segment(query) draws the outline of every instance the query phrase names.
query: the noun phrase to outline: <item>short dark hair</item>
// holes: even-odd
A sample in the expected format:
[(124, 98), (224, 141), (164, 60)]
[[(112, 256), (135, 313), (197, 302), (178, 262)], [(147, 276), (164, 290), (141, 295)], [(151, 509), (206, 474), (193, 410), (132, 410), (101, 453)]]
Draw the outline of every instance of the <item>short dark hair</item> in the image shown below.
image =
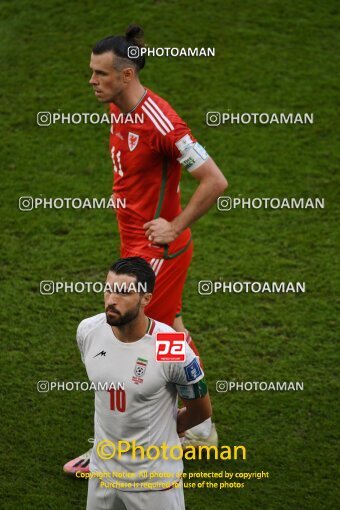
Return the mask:
[(128, 48), (136, 46), (140, 48), (144, 47), (144, 30), (138, 25), (133, 24), (128, 27), (124, 36), (109, 36), (97, 42), (91, 51), (96, 55), (102, 54), (110, 51), (113, 52), (116, 57), (114, 66), (117, 70), (121, 70), (125, 67), (133, 65), (137, 71), (141, 70), (145, 65), (145, 56), (139, 54), (135, 57), (129, 55)]
[(136, 277), (137, 284), (140, 283), (146, 287), (148, 293), (152, 293), (154, 289), (155, 283), (155, 274), (151, 266), (147, 261), (140, 257), (129, 257), (125, 258), (121, 258), (114, 262), (108, 270), (117, 274), (124, 274)]

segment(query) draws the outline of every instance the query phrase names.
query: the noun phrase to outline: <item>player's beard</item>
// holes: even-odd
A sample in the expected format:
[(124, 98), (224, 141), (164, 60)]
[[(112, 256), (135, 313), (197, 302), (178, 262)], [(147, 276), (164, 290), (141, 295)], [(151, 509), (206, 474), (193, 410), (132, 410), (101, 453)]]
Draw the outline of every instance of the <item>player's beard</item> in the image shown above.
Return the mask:
[[(129, 310), (124, 314), (122, 315), (116, 308), (112, 306), (108, 306), (105, 311), (106, 311), (106, 317), (107, 323), (111, 326), (117, 326), (117, 327), (125, 325), (129, 323), (134, 320), (138, 316), (140, 308), (140, 303), (138, 303), (134, 309)], [(107, 313), (109, 310), (116, 312), (118, 316), (114, 317), (112, 316)]]

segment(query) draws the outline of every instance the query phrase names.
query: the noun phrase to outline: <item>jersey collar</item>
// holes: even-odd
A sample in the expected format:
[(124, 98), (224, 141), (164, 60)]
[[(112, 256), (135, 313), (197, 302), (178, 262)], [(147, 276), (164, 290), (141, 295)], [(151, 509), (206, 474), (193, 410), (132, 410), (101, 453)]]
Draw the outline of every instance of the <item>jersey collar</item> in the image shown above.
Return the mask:
[(146, 335), (152, 335), (153, 332), (155, 328), (155, 321), (153, 320), (154, 319), (148, 318), (149, 323), (148, 326), (146, 333)]
[(134, 107), (133, 109), (132, 109), (128, 112), (124, 113), (124, 115), (130, 114), (136, 110), (143, 101), (144, 100), (147, 93), (148, 92), (147, 89), (144, 89), (144, 93), (141, 97), (137, 103)]

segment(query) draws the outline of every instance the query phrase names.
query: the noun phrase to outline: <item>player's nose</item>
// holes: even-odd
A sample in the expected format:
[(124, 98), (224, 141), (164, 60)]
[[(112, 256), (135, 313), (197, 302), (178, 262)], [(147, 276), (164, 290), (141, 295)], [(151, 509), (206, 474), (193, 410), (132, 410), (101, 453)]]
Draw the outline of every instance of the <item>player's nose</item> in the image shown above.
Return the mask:
[(89, 81), (89, 84), (92, 85), (96, 85), (98, 84), (98, 80), (95, 78), (95, 74), (93, 73)]
[(110, 293), (107, 304), (110, 305), (117, 305), (119, 297), (117, 293), (113, 292), (111, 293)]

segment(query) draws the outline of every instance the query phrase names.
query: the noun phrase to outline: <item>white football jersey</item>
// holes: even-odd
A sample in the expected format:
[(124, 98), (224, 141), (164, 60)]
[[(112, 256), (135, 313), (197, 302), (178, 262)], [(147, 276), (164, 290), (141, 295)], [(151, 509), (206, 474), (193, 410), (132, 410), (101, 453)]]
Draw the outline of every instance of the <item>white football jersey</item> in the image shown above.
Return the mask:
[[(176, 385), (188, 386), (198, 382), (204, 375), (197, 358), (185, 341), (186, 357), (184, 362), (156, 362), (156, 332), (173, 332), (172, 327), (150, 319), (148, 331), (145, 336), (135, 342), (125, 343), (117, 339), (106, 319), (106, 315), (103, 313), (83, 320), (77, 329), (77, 341), (90, 382), (113, 384), (117, 387), (108, 391), (95, 390), (95, 413), (94, 417), (95, 441), (90, 463), (90, 472), (128, 472), (132, 473), (149, 472), (173, 473), (175, 476), (157, 480), (165, 482), (174, 482), (179, 479), (174, 474), (183, 472), (183, 460), (163, 459), (162, 456), (155, 460), (143, 459), (138, 455), (133, 459), (130, 452), (125, 453), (120, 460), (116, 456), (108, 460), (100, 459), (95, 446), (102, 440), (110, 440), (116, 445), (123, 440), (143, 446), (145, 450), (152, 445), (160, 446), (165, 442), (168, 447), (181, 445), (176, 429), (177, 421), (177, 394)], [(133, 480), (137, 482), (156, 482), (152, 479), (136, 476)], [(122, 478), (113, 476), (106, 480), (123, 482)], [(175, 456), (178, 456), (179, 448), (175, 448)], [(153, 448), (152, 455), (156, 452)]]

